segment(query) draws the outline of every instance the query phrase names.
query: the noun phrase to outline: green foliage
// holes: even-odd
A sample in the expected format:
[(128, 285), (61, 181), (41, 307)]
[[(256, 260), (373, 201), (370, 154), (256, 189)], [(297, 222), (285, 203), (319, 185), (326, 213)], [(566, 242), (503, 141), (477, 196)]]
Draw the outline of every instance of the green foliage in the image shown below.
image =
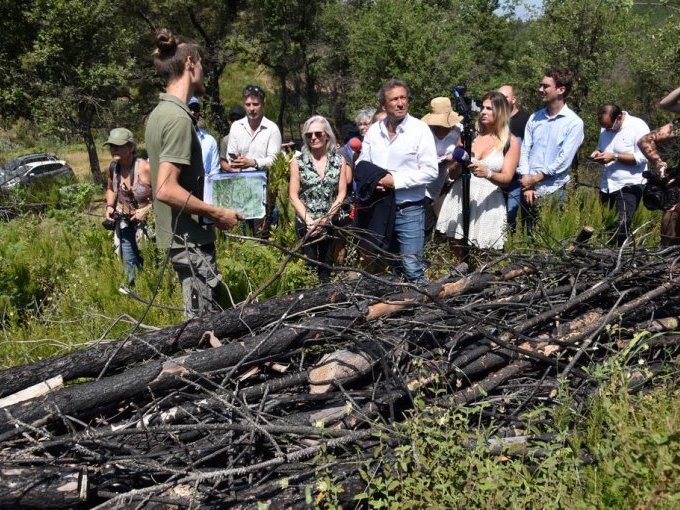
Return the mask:
[(451, 15), (421, 0), (379, 0), (373, 4), (368, 4), (360, 9), (348, 28), (348, 44), (351, 49), (350, 57), (351, 73), (356, 85), (350, 93), (350, 105), (355, 109), (368, 106), (376, 106), (376, 92), (387, 79), (398, 78), (405, 80), (411, 88), (412, 98), (412, 112), (417, 115), (424, 114), (432, 97), (449, 94), (453, 73), (471, 68), (473, 52), (470, 38), (460, 31), (458, 26), (453, 22)]
[[(615, 211), (605, 206), (600, 202), (598, 189), (579, 186), (569, 188), (566, 201), (561, 205), (554, 199), (540, 206), (537, 225), (534, 229), (534, 241), (529, 240), (521, 227), (521, 219), (518, 217), (518, 231), (509, 240), (506, 246), (506, 252), (537, 247), (541, 249), (553, 249), (564, 245), (565, 240), (574, 239), (584, 226), (592, 226), (595, 231), (594, 243), (607, 243), (616, 228), (617, 221)], [(649, 211), (641, 203), (633, 219), (632, 229), (637, 230), (636, 240), (650, 246), (659, 245), (659, 226), (661, 217), (659, 211)], [(585, 181), (593, 181), (592, 176), (581, 177)]]
[[(220, 244), (218, 248), (218, 266), (223, 275), (231, 302), (226, 304), (231, 305), (243, 301), (254, 291), (271, 278), (280, 267), (283, 261), (283, 256), (277, 250), (261, 245), (254, 241), (240, 241), (230, 240)], [(309, 286), (312, 282), (302, 262), (294, 261), (286, 265), (282, 275), (271, 285), (265, 289), (260, 298), (264, 298)]]
[[(111, 233), (100, 226), (101, 217), (84, 215), (81, 211), (99, 190), (91, 183), (53, 190), (54, 197), (42, 215), (26, 214), (0, 225), (0, 366), (8, 366), (55, 354), (102, 337), (119, 339), (134, 327), (134, 320), (144, 317), (144, 324), (160, 326), (182, 322), (182, 296), (172, 267), (166, 264), (163, 254), (157, 252), (153, 243), (145, 242), (140, 245), (145, 266), (136, 279), (136, 292), (148, 300), (157, 292), (155, 303), (176, 308), (171, 310), (154, 307), (146, 314), (146, 305), (117, 292), (119, 285), (125, 281), (121, 261), (113, 250)], [(218, 244), (218, 266), (222, 272), (229, 297), (223, 305), (230, 306), (243, 300), (273, 276), (285, 258), (278, 250), (249, 241), (222, 238)], [(281, 277), (263, 291), (262, 298), (308, 286), (315, 281), (301, 262), (293, 261), (283, 269)]]
[[(541, 448), (521, 452), (517, 447), (507, 446), (502, 453), (490, 453), (486, 445), (489, 429), (474, 430), (470, 418), (476, 409), (420, 409), (407, 422), (393, 460), (379, 447), (374, 453), (374, 458), (361, 473), (369, 488), (356, 498), (365, 501), (370, 508), (431, 508), (435, 509), (500, 508), (627, 508), (645, 504), (658, 508), (674, 508), (678, 503), (678, 481), (676, 475), (680, 466), (680, 445), (676, 432), (680, 423), (680, 392), (673, 381), (644, 395), (631, 396), (622, 384), (625, 372), (614, 372), (610, 384), (590, 400), (588, 417), (583, 419), (575, 411), (576, 407), (566, 392), (558, 392), (556, 399), (560, 402), (559, 409), (534, 409), (526, 412), (524, 418), (546, 414), (552, 416), (554, 425), (550, 430), (532, 429), (526, 433), (553, 433), (556, 440), (535, 444)], [(582, 454), (586, 450), (596, 457), (595, 464), (584, 464)], [(555, 419), (561, 412), (563, 420)]]
[(272, 230), (272, 236), (273, 241), (282, 246), (292, 246), (296, 240), (295, 223), (295, 213), (290, 203), (288, 196), (290, 155), (278, 154), (268, 172), (268, 182), (269, 204), (275, 204), (278, 210), (278, 223)]

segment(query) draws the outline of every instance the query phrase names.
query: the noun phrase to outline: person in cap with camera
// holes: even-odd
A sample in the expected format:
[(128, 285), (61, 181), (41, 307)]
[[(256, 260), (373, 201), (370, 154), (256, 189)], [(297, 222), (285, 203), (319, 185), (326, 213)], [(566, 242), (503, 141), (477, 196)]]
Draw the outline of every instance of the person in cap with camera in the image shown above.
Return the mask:
[(647, 167), (647, 161), (637, 144), (641, 137), (650, 132), (649, 128), (644, 121), (625, 112), (616, 104), (609, 103), (601, 106), (598, 112), (598, 121), (601, 127), (597, 149), (590, 154), (589, 159), (604, 166), (600, 184), (600, 199), (602, 203), (617, 210), (618, 224), (613, 240), (620, 246), (629, 235), (633, 217), (642, 197), (644, 180), (643, 173)]
[[(229, 159), (227, 151), (229, 136), (228, 134), (221, 139), (219, 148), (220, 152), (220, 164), (222, 171), (226, 172), (229, 171)], [(246, 115), (245, 109), (240, 105), (234, 105), (229, 110), (228, 115), (229, 125), (231, 126), (237, 121), (245, 117)]]
[[(667, 186), (678, 186), (678, 180), (668, 167), (667, 162), (663, 160), (658, 151), (657, 144), (664, 144), (680, 138), (680, 118), (676, 118), (671, 122), (660, 127), (643, 136), (637, 144), (649, 163), (650, 171), (659, 179), (665, 182)], [(661, 223), (661, 246), (680, 245), (680, 202), (666, 208)], [(680, 114), (680, 87), (671, 92), (660, 101), (660, 107), (665, 110)]]
[(106, 206), (104, 226), (114, 231), (117, 238), (128, 286), (134, 286), (136, 271), (142, 268), (143, 262), (137, 243), (138, 236), (144, 232), (144, 221), (152, 206), (151, 178), (149, 162), (136, 156), (136, 143), (133, 133), (124, 127), (112, 129), (104, 145), (109, 147), (112, 158), (107, 175)]
[(193, 115), (195, 122), (195, 128), (201, 145), (204, 168), (205, 176), (213, 176), (220, 173), (220, 165), (219, 152), (216, 139), (205, 130), (200, 123), (201, 117), (201, 103), (197, 97), (193, 96), (188, 100), (188, 105)]

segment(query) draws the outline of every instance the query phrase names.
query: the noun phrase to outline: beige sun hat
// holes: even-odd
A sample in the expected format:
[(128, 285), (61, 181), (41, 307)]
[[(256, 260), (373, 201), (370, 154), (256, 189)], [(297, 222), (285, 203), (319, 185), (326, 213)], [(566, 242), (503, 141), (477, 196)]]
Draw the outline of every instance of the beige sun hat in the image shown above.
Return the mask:
[(436, 97), (430, 101), (430, 112), (421, 119), (430, 126), (439, 126), (448, 128), (452, 128), (462, 122), (462, 117), (452, 110), (451, 100), (447, 97)]

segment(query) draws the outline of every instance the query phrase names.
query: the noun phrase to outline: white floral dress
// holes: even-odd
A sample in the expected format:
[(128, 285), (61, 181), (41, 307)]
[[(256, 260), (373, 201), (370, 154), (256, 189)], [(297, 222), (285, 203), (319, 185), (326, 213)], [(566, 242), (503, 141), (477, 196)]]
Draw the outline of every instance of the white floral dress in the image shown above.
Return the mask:
[[(470, 223), (468, 236), (470, 244), (480, 248), (502, 249), (506, 238), (507, 210), (502, 191), (498, 186), (485, 178), (481, 178), (471, 175), (470, 186)], [(449, 192), (444, 198), (435, 229), (449, 237), (463, 239), (462, 179), (458, 178), (453, 184)], [(489, 155), (479, 162), (494, 172), (500, 172), (502, 168), (504, 157), (502, 150), (494, 149)]]

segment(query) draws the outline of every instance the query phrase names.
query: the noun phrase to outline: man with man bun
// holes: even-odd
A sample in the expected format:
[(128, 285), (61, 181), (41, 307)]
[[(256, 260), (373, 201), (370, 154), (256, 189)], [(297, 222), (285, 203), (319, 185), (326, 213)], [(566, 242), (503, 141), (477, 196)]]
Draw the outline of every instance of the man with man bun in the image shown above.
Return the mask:
[(202, 200), (205, 175), (203, 165), (201, 145), (194, 124), (194, 119), (187, 103), (192, 96), (201, 96), (205, 93), (200, 48), (163, 28), (156, 35), (156, 49), (153, 54), (156, 71), (167, 79), (166, 92), (160, 94), (159, 103), (148, 118), (145, 138), (151, 169), (151, 179), (156, 217), (156, 238), (158, 247), (167, 252), (181, 283), (186, 317), (190, 318), (221, 310), (219, 303), (219, 291), (222, 277), (216, 266), (214, 231), (202, 220), (208, 217), (217, 228), (227, 229), (236, 225), (241, 217), (236, 211), (211, 205)]

